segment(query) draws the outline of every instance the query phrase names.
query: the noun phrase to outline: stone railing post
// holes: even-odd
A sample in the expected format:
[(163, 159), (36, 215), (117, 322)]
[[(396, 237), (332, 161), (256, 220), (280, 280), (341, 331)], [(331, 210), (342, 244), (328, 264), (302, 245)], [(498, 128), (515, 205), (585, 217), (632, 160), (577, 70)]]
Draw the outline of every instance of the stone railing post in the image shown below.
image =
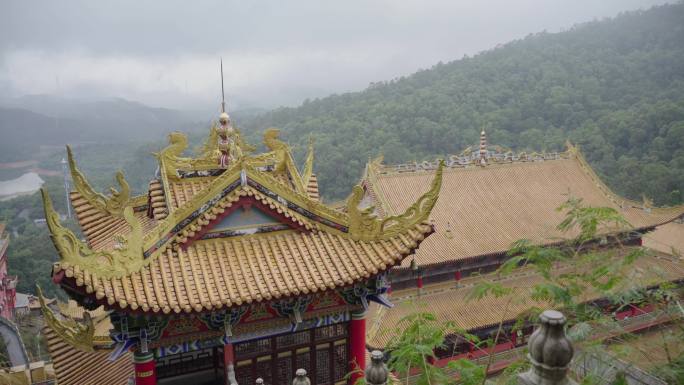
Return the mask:
[(292, 382), (292, 385), (311, 385), (310, 379), (307, 377), (307, 373), (305, 369), (301, 368), (296, 370), (295, 377)]
[(389, 370), (388, 369), (383, 361), (384, 356), (382, 352), (377, 350), (373, 350), (371, 354), (371, 362), (369, 366), (365, 369), (365, 379), (367, 384), (372, 385), (386, 385), (388, 381)]
[(529, 349), (528, 357), (532, 366), (530, 370), (518, 375), (518, 384), (523, 385), (576, 385), (576, 382), (567, 377), (567, 373), (574, 354), (573, 346), (565, 334), (564, 326), (566, 322), (565, 316), (560, 312), (553, 310), (545, 310), (540, 317), (541, 326), (530, 336), (528, 345)]

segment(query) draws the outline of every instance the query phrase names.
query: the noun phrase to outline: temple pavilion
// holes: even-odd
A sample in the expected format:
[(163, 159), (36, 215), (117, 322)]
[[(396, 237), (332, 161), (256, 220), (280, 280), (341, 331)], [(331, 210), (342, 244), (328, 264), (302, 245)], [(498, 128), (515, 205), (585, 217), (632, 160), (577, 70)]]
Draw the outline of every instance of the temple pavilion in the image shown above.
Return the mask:
[[(649, 248), (648, 254), (637, 262), (627, 274), (632, 282), (644, 287), (653, 287), (662, 282), (684, 283), (684, 263), (681, 259), (684, 235), (684, 206), (657, 208), (647, 198), (642, 202), (628, 200), (612, 192), (591, 168), (577, 147), (568, 142), (566, 151), (549, 153), (516, 153), (503, 147), (488, 144), (486, 133), (482, 131), (479, 144), (447, 158), (443, 171), (438, 160), (387, 165), (379, 157), (367, 165), (361, 184), (364, 190), (363, 205), (374, 208), (379, 217), (390, 216), (403, 211), (426, 190), (425, 186), (439, 171), (443, 181), (440, 198), (429, 217), (437, 231), (422, 243), (419, 250), (389, 272), (390, 298), (395, 305), (392, 309), (372, 306), (370, 311), (367, 344), (374, 349), (384, 349), (392, 338), (401, 319), (412, 312), (421, 311), (432, 312), (440, 321), (450, 321), (458, 327), (486, 339), (498, 330), (499, 321), (503, 319), (506, 335), (497, 349), (506, 349), (524, 345), (527, 334), (532, 332), (531, 324), (521, 332), (511, 332), (518, 315), (533, 307), (544, 308), (549, 305), (539, 301), (516, 301), (514, 306), (506, 306), (510, 299), (505, 297), (468, 301), (474, 285), (483, 280), (502, 281), (493, 272), (510, 256), (506, 253), (515, 241), (526, 239), (538, 245), (554, 246), (577, 234), (560, 232), (557, 227), (565, 215), (556, 209), (570, 197), (579, 198), (588, 206), (614, 208), (629, 222), (630, 228), (619, 230), (604, 229), (594, 244), (607, 251), (614, 249), (617, 241), (628, 247), (637, 247), (644, 244)], [(445, 348), (436, 355), (445, 360), (464, 357), (478, 358), (470, 342), (448, 337)], [(533, 271), (523, 269), (501, 283), (508, 287), (529, 287), (542, 281)], [(621, 318), (642, 314), (647, 310), (633, 306), (615, 316)], [(600, 296), (591, 294), (586, 301), (601, 301)], [(568, 267), (558, 266), (557, 271), (561, 272)], [(523, 292), (519, 291), (511, 295), (521, 297)]]
[(279, 130), (269, 129), (264, 134), (265, 153), (257, 154), (242, 138), (227, 114), (223, 112), (196, 156), (186, 156), (187, 136), (177, 131), (169, 135), (169, 146), (157, 154), (158, 170), (145, 195), (133, 196), (121, 171), (115, 177), (120, 186), (106, 196), (92, 189), (68, 148), (68, 159), (74, 186), (71, 200), (84, 239), (60, 223), (47, 191), (42, 191), (48, 228), (60, 257), (52, 270), (52, 280), (68, 294), (77, 310), (56, 312), (44, 306), (48, 343), (59, 385), (122, 385), (134, 380), (137, 385), (168, 384), (253, 384), (258, 376), (267, 384), (290, 384), (297, 369), (304, 368), (314, 384), (345, 384), (352, 369), (363, 368), (366, 360), (365, 317), (370, 303), (387, 305), (388, 271), (416, 251), (420, 244), (436, 230), (427, 220), (436, 202), (442, 181), (440, 167), (411, 206), (401, 213), (378, 218), (369, 210), (358, 208), (365, 190), (355, 186), (344, 210), (337, 210), (320, 203), (311, 147), (301, 172), (295, 165), (289, 146), (279, 139)]
[[(85, 239), (82, 243), (66, 231), (52, 214), (49, 225), (63, 260), (54, 266), (53, 277), (76, 302), (47, 318), (46, 334), (59, 384), (126, 384), (130, 377), (140, 383), (224, 383), (234, 377), (240, 385), (251, 383), (259, 376), (268, 384), (289, 383), (296, 368), (306, 368), (313, 384), (345, 384), (344, 375), (357, 363), (363, 365), (366, 348), (385, 349), (401, 318), (414, 311), (427, 311), (481, 337), (489, 337), (503, 317), (505, 334), (496, 351), (523, 346), (532, 326), (512, 333), (517, 314), (546, 304), (534, 301), (518, 302), (504, 312), (506, 297), (467, 301), (473, 286), (481, 280), (499, 279), (491, 274), (506, 258), (511, 243), (522, 238), (551, 247), (574, 235), (560, 233), (556, 227), (564, 216), (555, 209), (572, 195), (589, 205), (616, 208), (633, 227), (618, 234), (606, 231), (596, 242), (609, 251), (614, 240), (637, 247), (643, 243), (651, 250), (634, 265), (633, 281), (647, 288), (663, 282), (684, 283), (684, 263), (681, 259), (684, 207), (655, 208), (648, 200), (635, 202), (614, 194), (588, 165), (578, 148), (568, 143), (567, 151), (554, 153), (519, 153), (489, 144), (483, 131), (478, 145), (443, 160), (387, 165), (379, 158), (367, 165), (363, 178), (340, 210), (320, 203), (311, 147), (301, 172), (296, 169), (289, 149), (272, 129), (263, 134), (268, 153), (255, 156), (225, 115), (221, 117), (198, 155), (185, 158), (186, 136), (171, 133), (169, 146), (157, 155), (160, 167), (145, 196), (130, 197), (122, 174), (116, 175), (122, 187), (108, 198), (94, 192), (69, 156), (75, 190), (71, 196)], [(448, 339), (435, 364), (461, 357), (476, 359), (480, 353), (464, 340)], [(535, 284), (541, 278), (523, 269), (503, 282), (504, 286), (521, 287)], [(650, 309), (633, 306), (615, 315), (619, 319), (647, 313)], [(589, 293), (588, 301), (601, 301), (600, 296)], [(52, 213), (48, 196), (45, 209)]]

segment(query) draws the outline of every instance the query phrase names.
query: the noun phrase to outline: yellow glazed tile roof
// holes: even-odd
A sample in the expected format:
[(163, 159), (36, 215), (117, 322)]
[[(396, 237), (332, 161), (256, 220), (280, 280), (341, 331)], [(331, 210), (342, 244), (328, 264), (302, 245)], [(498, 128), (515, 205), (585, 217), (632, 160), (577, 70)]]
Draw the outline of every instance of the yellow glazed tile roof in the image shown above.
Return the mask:
[(66, 342), (51, 328), (47, 327), (43, 330), (48, 349), (51, 356), (56, 377), (59, 385), (128, 385), (128, 377), (132, 377), (134, 373), (131, 354), (127, 352), (112, 363), (108, 358), (111, 350), (107, 349), (97, 350), (93, 352), (86, 352), (78, 350)]
[(159, 220), (164, 219), (168, 214), (168, 209), (165, 195), (163, 186), (160, 180), (154, 179), (149, 184), (149, 189), (148, 193), (149, 199), (149, 203), (151, 207), (153, 216), (154, 219)]
[(316, 200), (316, 201), (320, 200), (320, 196), (318, 182), (316, 174), (311, 174), (306, 186), (307, 193), (311, 199)]
[(655, 230), (649, 233), (644, 236), (644, 246), (663, 252), (680, 256), (684, 255), (684, 223), (672, 222), (657, 227)]
[(84, 313), (88, 312), (92, 319), (98, 319), (106, 315), (107, 311), (103, 307), (99, 307), (96, 309), (91, 311), (87, 311), (74, 300), (68, 300), (67, 304), (63, 302), (58, 302), (57, 304), (60, 314), (65, 317), (77, 320), (82, 320), (84, 317)]
[[(114, 189), (106, 196), (95, 191), (78, 168), (69, 150), (69, 161), (77, 192), (72, 193), (75, 211), (88, 242), (84, 244), (72, 231), (62, 225), (47, 191), (42, 191), (47, 223), (54, 244), (60, 255), (60, 261), (53, 265), (53, 279), (61, 285), (97, 300), (108, 309), (115, 307), (146, 312), (199, 312), (352, 285), (391, 268), (413, 252), (434, 229), (427, 221), (441, 188), (441, 173), (437, 173), (427, 192), (402, 214), (380, 219), (358, 206), (364, 190), (357, 185), (344, 213), (322, 204), (314, 195), (318, 191), (314, 182), (308, 191), (293, 163), (288, 146), (274, 138), (274, 130), (266, 130), (265, 143), (274, 151), (257, 156), (246, 156), (220, 169), (208, 158), (179, 158), (186, 141), (180, 133), (172, 134), (170, 146), (157, 155), (160, 160), (160, 178), (151, 182), (149, 194), (131, 198), (129, 186), (122, 173), (117, 173), (118, 190)], [(232, 225), (230, 217), (240, 208), (249, 209), (254, 206), (278, 223)], [(307, 182), (315, 181), (315, 176), (310, 172)], [(244, 218), (235, 213), (237, 223)]]
[(101, 307), (93, 311), (88, 311), (70, 299), (68, 303), (58, 303), (59, 310), (64, 319), (72, 319), (82, 322), (85, 312), (90, 313), (94, 327), (93, 346), (96, 350), (87, 352), (78, 349), (61, 336), (59, 331), (52, 328), (50, 323), (46, 322), (43, 332), (50, 355), (53, 363), (55, 374), (60, 385), (127, 385), (128, 378), (133, 375), (133, 366), (131, 362), (132, 356), (127, 352), (112, 363), (108, 358), (111, 352), (109, 346), (111, 342), (110, 331), (112, 325), (107, 313)]
[[(497, 278), (495, 274), (463, 279), (457, 289), (455, 283), (427, 285), (423, 289), (423, 294), (417, 297), (415, 288), (393, 292), (390, 299), (396, 305), (392, 309), (387, 309), (372, 305), (369, 314), (367, 344), (374, 348), (384, 348), (397, 331), (397, 326), (401, 319), (414, 312), (429, 312), (435, 315), (440, 322), (453, 321), (457, 327), (467, 330), (489, 327), (497, 324), (501, 319), (512, 320), (534, 307), (541, 308), (547, 307), (549, 303), (532, 300), (527, 289), (542, 282), (542, 278), (530, 270), (521, 270), (509, 277)], [(629, 266), (630, 284), (634, 282), (641, 286), (645, 286), (665, 281), (684, 279), (684, 261), (659, 254), (639, 258), (633, 265)], [(487, 296), (479, 300), (469, 298), (476, 284), (485, 280), (499, 281), (505, 287), (515, 287), (513, 295), (500, 297)], [(598, 293), (590, 293), (582, 300), (587, 301), (600, 298)]]
[[(668, 222), (684, 214), (684, 207), (643, 209), (640, 203), (629, 201), (614, 195), (598, 178), (578, 153), (563, 159), (493, 164), (483, 167), (477, 166), (445, 168), (440, 197), (430, 216), (436, 228), (436, 233), (424, 242), (416, 254), (416, 260), (421, 266), (507, 251), (515, 240), (526, 239), (543, 244), (556, 242), (564, 235), (555, 228), (564, 219), (564, 213), (555, 210), (571, 195), (584, 200), (587, 205), (617, 208), (634, 228), (650, 227)], [(370, 194), (381, 215), (385, 212), (389, 215), (405, 210), (423, 192), (435, 171), (411, 171), (407, 172), (378, 172), (370, 178)], [(411, 262), (407, 258), (401, 266), (406, 267)], [(571, 237), (576, 234), (564, 234)]]
[(182, 180), (169, 182), (169, 190), (168, 192), (170, 204), (174, 209), (181, 207), (191, 200), (193, 196), (201, 192), (211, 184), (213, 178), (192, 178), (192, 180)]
[[(121, 235), (128, 233), (128, 227), (123, 218), (111, 216), (94, 207), (76, 191), (71, 191), (70, 196), (71, 202), (73, 209), (82, 231), (91, 247), (96, 250), (106, 249), (111, 247), (113, 236), (118, 234)], [(135, 212), (136, 216), (141, 223), (144, 232), (147, 232), (156, 225), (156, 220), (149, 218), (144, 210)]]
[[(432, 232), (432, 226), (423, 222), (404, 234), (386, 240), (370, 241), (355, 241), (343, 236), (324, 232), (302, 232), (289, 230), (265, 234), (193, 242), (185, 249), (181, 248), (174, 252), (170, 250), (159, 256), (142, 270), (120, 278), (99, 278), (76, 267), (69, 267), (64, 270), (66, 277), (73, 278), (77, 287), (82, 285), (87, 293), (96, 293), (97, 298), (111, 305), (117, 304), (122, 308), (139, 309), (156, 312), (186, 312), (210, 310), (257, 301), (268, 300), (347, 286), (392, 267), (412, 252), (424, 238)], [(63, 271), (57, 263), (55, 272)]]

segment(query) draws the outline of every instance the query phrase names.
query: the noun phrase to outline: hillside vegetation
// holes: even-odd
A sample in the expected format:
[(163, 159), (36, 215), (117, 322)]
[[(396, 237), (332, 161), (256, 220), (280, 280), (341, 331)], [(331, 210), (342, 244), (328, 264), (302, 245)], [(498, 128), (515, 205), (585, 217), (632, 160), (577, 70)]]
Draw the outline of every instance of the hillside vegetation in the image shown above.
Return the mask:
[(358, 179), (368, 158), (383, 154), (387, 163), (397, 163), (456, 153), (477, 142), (480, 129), (486, 125), (491, 143), (507, 146), (517, 150), (560, 150), (567, 138), (579, 145), (594, 168), (617, 193), (639, 200), (643, 193), (661, 205), (682, 203), (684, 195), (684, 3), (680, 3), (620, 15), (612, 19), (583, 24), (561, 33), (538, 33), (485, 52), (424, 70), (407, 77), (371, 84), (365, 91), (332, 96), (307, 102), (297, 108), (281, 108), (245, 122), (246, 132), (257, 133), (270, 126), (280, 127), (302, 157), (309, 134), (315, 137), (317, 153), (316, 171), (324, 194), (328, 199), (341, 199)]

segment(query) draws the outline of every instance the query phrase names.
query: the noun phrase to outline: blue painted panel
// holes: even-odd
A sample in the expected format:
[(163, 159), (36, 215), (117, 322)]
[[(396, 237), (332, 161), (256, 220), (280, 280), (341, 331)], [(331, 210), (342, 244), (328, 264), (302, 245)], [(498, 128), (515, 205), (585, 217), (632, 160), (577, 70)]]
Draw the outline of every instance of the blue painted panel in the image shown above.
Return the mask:
[(238, 229), (252, 227), (268, 226), (281, 223), (279, 220), (257, 208), (252, 207), (247, 209), (239, 208), (225, 218), (224, 218), (209, 230), (211, 232), (233, 229)]

